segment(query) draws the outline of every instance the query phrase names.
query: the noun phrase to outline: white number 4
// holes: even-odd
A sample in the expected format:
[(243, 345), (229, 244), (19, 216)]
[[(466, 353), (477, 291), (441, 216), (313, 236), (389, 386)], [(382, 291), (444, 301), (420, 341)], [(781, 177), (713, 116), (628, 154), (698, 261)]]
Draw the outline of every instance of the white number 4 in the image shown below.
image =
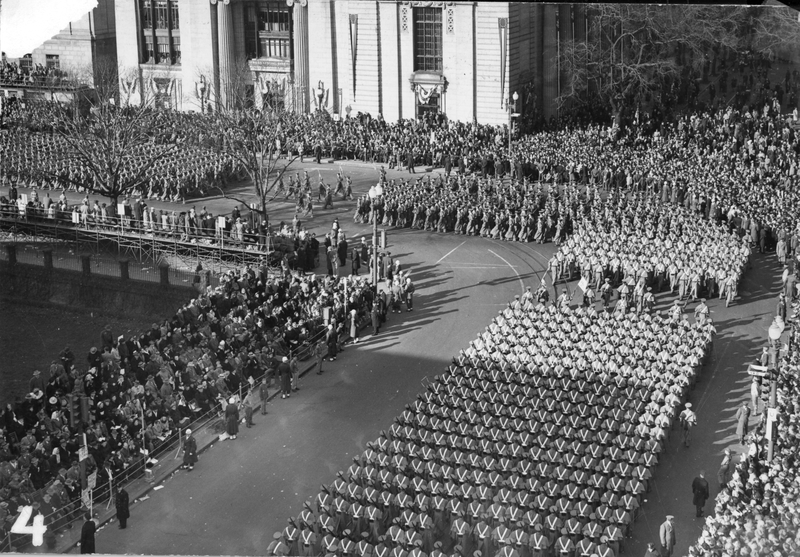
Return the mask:
[(32, 534), (32, 544), (37, 547), (43, 545), (43, 536), (47, 529), (44, 523), (44, 517), (41, 513), (36, 515), (33, 519), (32, 525), (28, 526), (28, 522), (31, 517), (33, 508), (30, 506), (25, 506), (20, 508), (20, 514), (11, 528), (10, 532), (16, 534)]

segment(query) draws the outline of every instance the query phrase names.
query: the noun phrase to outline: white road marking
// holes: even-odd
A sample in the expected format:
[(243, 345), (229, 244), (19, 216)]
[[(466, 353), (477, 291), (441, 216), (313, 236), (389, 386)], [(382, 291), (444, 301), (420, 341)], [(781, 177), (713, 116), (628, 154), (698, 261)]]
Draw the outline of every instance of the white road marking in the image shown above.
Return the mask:
[(503, 261), (507, 266), (511, 268), (514, 273), (515, 273), (520, 284), (521, 289), (521, 293), (525, 293), (525, 287), (520, 275), (520, 274), (513, 265), (512, 265), (505, 259), (492, 250), (490, 248), (488, 251)]
[(465, 241), (464, 241), (439, 259), (436, 263), (437, 264), (444, 260), (447, 257), (457, 250), (457, 249), (462, 246), (467, 242)]
[[(499, 269), (506, 268), (506, 265), (481, 265), (481, 266), (466, 264), (448, 264), (448, 267), (454, 269)], [(513, 265), (512, 268), (516, 268)]]

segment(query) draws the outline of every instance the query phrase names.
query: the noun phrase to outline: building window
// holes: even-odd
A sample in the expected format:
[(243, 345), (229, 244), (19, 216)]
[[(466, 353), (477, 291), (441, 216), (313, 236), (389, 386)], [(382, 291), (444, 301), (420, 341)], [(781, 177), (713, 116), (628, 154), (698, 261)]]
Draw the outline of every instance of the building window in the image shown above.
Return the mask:
[(170, 6), (170, 28), (174, 30), (179, 29), (179, 12), (177, 2), (172, 2)]
[(152, 4), (151, 0), (143, 0), (141, 14), (142, 12), (142, 27), (145, 29), (153, 29), (152, 8)]
[(60, 68), (59, 55), (51, 55), (47, 54), (46, 57), (46, 68), (52, 70), (56, 70)]
[(155, 13), (156, 29), (168, 29), (168, 4), (167, 0), (156, 0), (155, 5)]
[(157, 63), (162, 64), (170, 64), (172, 63), (169, 39), (169, 37), (157, 36), (158, 54), (158, 58)]
[(285, 1), (276, 0), (250, 2), (244, 6), (246, 52), (249, 59), (267, 57), (288, 59), (292, 58), (292, 21), (290, 8)]
[(155, 53), (154, 48), (154, 41), (152, 35), (145, 35), (144, 40), (144, 56), (142, 62), (146, 63), (155, 62), (154, 57)]
[(141, 63), (154, 63), (170, 65), (179, 64), (181, 59), (180, 44), (180, 31), (178, 5), (178, 0), (139, 0), (142, 44)]
[(181, 55), (180, 36), (173, 36), (172, 45), (172, 64), (181, 64)]
[(414, 71), (442, 72), (442, 8), (429, 8), (415, 7), (413, 11), (414, 51)]

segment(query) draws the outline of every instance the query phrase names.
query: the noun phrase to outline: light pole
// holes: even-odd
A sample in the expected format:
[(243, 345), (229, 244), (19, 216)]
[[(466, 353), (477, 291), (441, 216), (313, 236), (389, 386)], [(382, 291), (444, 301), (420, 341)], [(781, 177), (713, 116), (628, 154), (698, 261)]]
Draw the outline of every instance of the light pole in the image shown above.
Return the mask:
[(383, 192), (382, 186), (380, 183), (370, 187), (368, 194), (370, 199), (372, 222), (373, 220), (373, 236), (372, 240), (373, 256), (372, 281), (377, 294), (378, 288), (378, 229), (376, 205), (379, 198), (382, 196)]
[(513, 118), (517, 118), (519, 115), (516, 111), (516, 107), (517, 101), (520, 97), (516, 91), (512, 94), (513, 103), (507, 106), (508, 114), (508, 156), (511, 160), (512, 142), (512, 128)]

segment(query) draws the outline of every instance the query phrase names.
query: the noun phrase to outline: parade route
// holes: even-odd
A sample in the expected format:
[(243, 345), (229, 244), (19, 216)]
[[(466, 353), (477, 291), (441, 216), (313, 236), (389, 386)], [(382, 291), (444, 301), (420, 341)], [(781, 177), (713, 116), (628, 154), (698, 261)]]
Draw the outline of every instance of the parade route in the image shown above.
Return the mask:
[[(303, 502), (317, 494), (321, 483), (330, 483), (401, 411), (449, 362), (520, 289), (520, 283), (536, 288), (553, 245), (501, 243), (473, 237), (466, 244), (460, 237), (405, 230), (391, 234), (390, 250), (410, 269), (419, 287), (414, 312), (392, 315), (379, 337), (365, 337), (333, 363), (325, 362), (326, 372), (320, 377), (309, 373), (301, 382), (301, 391), (288, 400), (273, 400), (267, 416), (257, 416), (257, 425), (237, 439), (210, 447), (193, 473), (179, 472), (148, 500), (134, 506), (128, 531), (107, 528), (98, 537), (98, 551), (119, 553), (232, 554), (263, 554), (274, 532), (285, 527), (287, 517), (299, 515)], [(666, 514), (674, 514), (677, 534), (676, 555), (682, 555), (699, 534), (704, 520), (696, 518), (691, 501), (691, 479), (704, 469), (713, 489), (706, 507), (706, 516), (713, 515), (713, 497), (717, 494), (716, 473), (725, 446), (741, 451), (734, 434), (733, 410), (750, 391), (746, 365), (760, 352), (772, 315), (777, 265), (772, 256), (754, 255), (755, 264), (742, 285), (748, 296), (727, 309), (719, 300), (709, 300), (718, 331), (713, 355), (690, 399), (695, 405), (700, 419), (690, 448), (680, 446), (678, 429), (674, 429), (630, 539), (626, 541), (626, 555), (642, 555), (648, 542), (657, 542), (659, 526)], [(430, 264), (457, 247), (458, 260)], [(496, 260), (488, 250), (506, 259), (509, 265), (486, 265), (482, 262)], [(665, 309), (674, 297), (662, 293), (656, 309)]]
[[(112, 521), (97, 535), (98, 552), (121, 554), (264, 554), (274, 532), (285, 527), (287, 518), (301, 512), (303, 502), (316, 494), (321, 483), (330, 483), (404, 408), (475, 337), (505, 305), (528, 286), (537, 289), (555, 245), (526, 244), (405, 229), (388, 229), (388, 249), (410, 273), (417, 287), (414, 312), (392, 315), (376, 338), (366, 328), (358, 345), (348, 347), (336, 362), (326, 362), (324, 375), (307, 374), (301, 381), (301, 391), (287, 400), (274, 399), (266, 416), (257, 415), (255, 428), (243, 431), (238, 439), (215, 444), (202, 454), (195, 472), (170, 474), (159, 491), (150, 491), (148, 499), (134, 504), (128, 530), (117, 530)], [(749, 395), (748, 363), (759, 354), (773, 317), (780, 270), (774, 255), (753, 255), (753, 265), (740, 286), (740, 298), (728, 309), (717, 299), (708, 302), (718, 331), (713, 354), (690, 398), (700, 419), (690, 448), (682, 447), (675, 428), (658, 465), (653, 486), (642, 506), (630, 540), (626, 541), (626, 556), (643, 554), (648, 542), (658, 542), (658, 528), (667, 513), (675, 516), (677, 539), (675, 555), (683, 555), (701, 531), (704, 519), (696, 518), (691, 501), (691, 479), (704, 469), (711, 485), (711, 497), (706, 505), (706, 516), (713, 516), (713, 497), (718, 493), (716, 474), (725, 446), (741, 452), (734, 434), (734, 408)], [(371, 236), (371, 226), (352, 223), (355, 203), (337, 200), (332, 210), (318, 211), (314, 218), (302, 221), (308, 230), (324, 236), (336, 217), (352, 243)], [(378, 177), (374, 167), (345, 164), (342, 169), (353, 178), (354, 196), (363, 195)], [(195, 200), (187, 205), (226, 215), (234, 202), (218, 197)], [(279, 201), (270, 209), (271, 222), (290, 221), (294, 214), (294, 202)], [(661, 293), (656, 309), (668, 308), (675, 296)], [(330, 184), (341, 167), (329, 164), (325, 179)], [(388, 179), (406, 177), (405, 172), (389, 171)], [(317, 169), (307, 163), (296, 166), (300, 173), (306, 167)], [(83, 194), (69, 192), (71, 202)], [(694, 302), (685, 309), (692, 314)]]

